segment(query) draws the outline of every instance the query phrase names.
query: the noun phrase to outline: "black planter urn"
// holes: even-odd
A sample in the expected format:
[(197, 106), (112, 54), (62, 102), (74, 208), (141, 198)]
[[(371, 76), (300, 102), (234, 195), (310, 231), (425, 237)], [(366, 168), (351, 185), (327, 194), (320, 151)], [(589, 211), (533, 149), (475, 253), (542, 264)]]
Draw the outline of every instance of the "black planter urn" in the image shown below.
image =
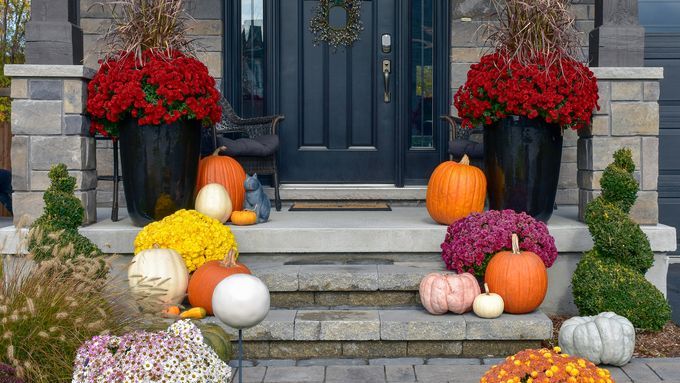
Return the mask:
[(169, 124), (140, 126), (135, 119), (128, 119), (121, 124), (119, 138), (123, 182), (128, 212), (133, 224), (140, 227), (161, 219), (181, 209), (192, 208), (200, 155), (201, 125), (200, 121), (179, 121)]
[(561, 162), (563, 137), (561, 127), (556, 124), (549, 124), (540, 118), (532, 119), (521, 116), (510, 116), (493, 124), (484, 126), (484, 164), (488, 187), (489, 208), (496, 210), (511, 209), (517, 212), (524, 212), (541, 221), (547, 222), (553, 213)]

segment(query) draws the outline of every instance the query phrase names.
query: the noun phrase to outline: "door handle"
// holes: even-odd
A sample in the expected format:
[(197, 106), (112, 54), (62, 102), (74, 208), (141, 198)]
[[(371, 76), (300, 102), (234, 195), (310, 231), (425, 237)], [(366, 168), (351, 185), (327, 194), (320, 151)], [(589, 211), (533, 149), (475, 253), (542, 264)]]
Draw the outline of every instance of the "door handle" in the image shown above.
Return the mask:
[(391, 61), (387, 59), (384, 59), (382, 65), (384, 81), (384, 102), (388, 104), (391, 100), (390, 83), (391, 65)]

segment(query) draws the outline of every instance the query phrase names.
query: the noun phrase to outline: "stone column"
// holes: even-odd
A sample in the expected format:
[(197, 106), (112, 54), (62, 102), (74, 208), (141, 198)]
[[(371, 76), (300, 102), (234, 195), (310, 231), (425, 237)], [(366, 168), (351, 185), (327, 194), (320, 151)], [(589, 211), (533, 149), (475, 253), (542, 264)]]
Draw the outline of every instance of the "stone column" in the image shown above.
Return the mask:
[(65, 163), (71, 175), (77, 178), (76, 194), (81, 200), (86, 211), (84, 224), (96, 222), (96, 192), (97, 180), (95, 150), (95, 140), (89, 135), (89, 120), (85, 115), (87, 92), (87, 82), (94, 76), (94, 70), (78, 65), (5, 65), (5, 75), (12, 78), (11, 93), (12, 103), (11, 126), (13, 136), (11, 153), (12, 171), (13, 201), (15, 224), (25, 215), (32, 221), (42, 214), (44, 204), (42, 199), (43, 193), (49, 185), (48, 172), (51, 166), (58, 163)]
[(644, 28), (638, 24), (638, 0), (595, 0), (595, 29), (590, 33), (589, 42), (589, 61), (591, 66), (598, 67), (644, 67), (644, 41), (645, 35)]
[(82, 64), (83, 56), (83, 32), (79, 26), (78, 15), (79, 11), (78, 0), (31, 0), (31, 19), (26, 25), (26, 63), (31, 64), (58, 64), (63, 65)]
[(583, 221), (586, 205), (601, 192), (600, 181), (603, 171), (607, 165), (613, 161), (613, 153), (621, 147), (631, 148), (636, 168), (636, 177), (640, 184), (638, 199), (631, 212), (632, 217), (640, 224), (658, 224), (658, 194), (657, 190), (658, 168), (659, 122), (659, 97), (660, 81), (663, 77), (663, 68), (592, 68), (598, 80), (601, 109), (594, 114), (592, 128), (579, 132), (578, 156), (579, 218)]

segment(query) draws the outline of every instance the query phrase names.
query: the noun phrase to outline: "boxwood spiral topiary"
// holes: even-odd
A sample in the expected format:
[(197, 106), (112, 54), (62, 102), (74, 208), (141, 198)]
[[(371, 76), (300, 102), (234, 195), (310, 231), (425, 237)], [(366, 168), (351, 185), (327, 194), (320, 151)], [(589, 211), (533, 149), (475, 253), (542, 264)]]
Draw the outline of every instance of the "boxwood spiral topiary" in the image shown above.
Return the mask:
[(594, 242), (593, 250), (585, 254), (579, 263), (572, 279), (574, 301), (581, 315), (594, 315), (607, 311), (612, 311), (629, 319), (637, 328), (656, 331), (661, 329), (670, 318), (670, 308), (663, 295), (656, 287), (646, 280), (644, 274), (653, 265), (654, 257), (647, 237), (628, 214), (637, 197), (638, 183), (633, 176), (634, 166), (630, 149), (620, 149), (614, 153), (614, 162), (605, 169), (601, 180), (602, 194), (591, 202), (586, 208), (585, 219)]
[(83, 221), (84, 209), (80, 201), (74, 194), (76, 179), (68, 174), (65, 164), (59, 164), (52, 167), (48, 174), (51, 184), (42, 196), (45, 203), (44, 212), (32, 225), (28, 243), (28, 249), (38, 262), (56, 256), (55, 251), (60, 251), (62, 256), (73, 258), (80, 256), (91, 257), (98, 257), (102, 255), (101, 250), (93, 243), (78, 232), (78, 228)]

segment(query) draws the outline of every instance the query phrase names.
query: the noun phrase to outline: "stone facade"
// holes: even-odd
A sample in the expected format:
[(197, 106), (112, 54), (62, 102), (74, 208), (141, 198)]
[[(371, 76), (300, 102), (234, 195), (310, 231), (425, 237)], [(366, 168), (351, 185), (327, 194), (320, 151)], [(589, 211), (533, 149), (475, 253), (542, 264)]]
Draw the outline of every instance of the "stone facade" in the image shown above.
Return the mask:
[(94, 139), (89, 134), (89, 120), (84, 116), (87, 94), (87, 82), (95, 72), (82, 66), (70, 65), (6, 65), (5, 74), (13, 79), (11, 93), (13, 99), (11, 120), (13, 137), (12, 141), (13, 201), (15, 213), (15, 225), (24, 215), (28, 215), (29, 224), (42, 213), (43, 205), (42, 195), (49, 185), (48, 172), (51, 166), (57, 163), (64, 163), (77, 180), (76, 193), (82, 201), (86, 212), (84, 223), (96, 223), (96, 198), (97, 176)]
[(600, 193), (600, 180), (604, 169), (612, 160), (612, 153), (623, 146), (632, 150), (636, 168), (636, 175), (640, 185), (637, 202), (630, 213), (639, 224), (658, 224), (658, 196), (657, 187), (658, 171), (659, 121), (659, 82), (663, 77), (662, 68), (592, 68), (598, 79), (600, 95), (600, 110), (595, 113), (592, 128), (579, 132), (578, 151), (579, 217), (583, 219), (585, 205)]

